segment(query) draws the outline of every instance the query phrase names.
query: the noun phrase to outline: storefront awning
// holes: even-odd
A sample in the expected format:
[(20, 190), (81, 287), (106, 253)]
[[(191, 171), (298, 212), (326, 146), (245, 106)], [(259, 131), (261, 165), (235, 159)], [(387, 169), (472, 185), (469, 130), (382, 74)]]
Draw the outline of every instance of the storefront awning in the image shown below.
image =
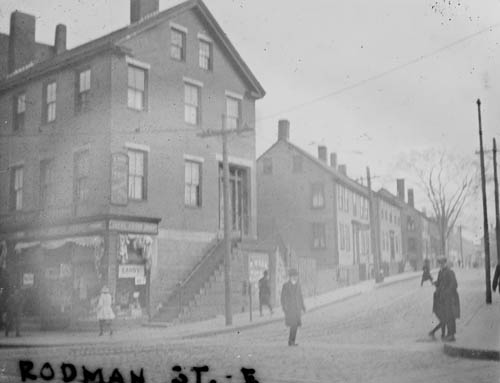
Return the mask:
[(86, 237), (75, 237), (65, 238), (57, 240), (52, 240), (40, 242), (41, 241), (27, 242), (18, 242), (15, 246), (15, 251), (19, 252), (27, 248), (38, 246), (41, 246), (42, 248), (51, 250), (54, 249), (59, 248), (69, 243), (73, 243), (83, 247), (91, 247), (93, 248), (101, 246), (103, 242), (103, 238), (99, 236), (90, 236)]

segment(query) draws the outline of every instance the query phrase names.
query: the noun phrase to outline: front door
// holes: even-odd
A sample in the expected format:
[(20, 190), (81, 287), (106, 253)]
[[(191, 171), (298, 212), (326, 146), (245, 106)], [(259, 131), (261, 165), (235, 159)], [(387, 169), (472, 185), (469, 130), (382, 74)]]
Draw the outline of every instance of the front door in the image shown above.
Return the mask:
[[(248, 234), (248, 184), (249, 186), (247, 169), (230, 165), (229, 170), (230, 175), (229, 180), (229, 207), (230, 223), (232, 232), (239, 235)], [(224, 227), (224, 214), (223, 191), (223, 174), (222, 163), (219, 169), (219, 202), (219, 227), (222, 231)]]

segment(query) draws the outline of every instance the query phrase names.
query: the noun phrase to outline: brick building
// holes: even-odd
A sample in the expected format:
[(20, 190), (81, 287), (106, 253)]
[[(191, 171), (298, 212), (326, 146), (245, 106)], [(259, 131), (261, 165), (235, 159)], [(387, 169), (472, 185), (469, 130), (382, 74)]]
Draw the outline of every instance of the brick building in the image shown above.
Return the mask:
[[(119, 316), (141, 316), (169, 300), (181, 286), (196, 290), (189, 278), (208, 278), (220, 263), (215, 262), (204, 268), (206, 275), (198, 273), (200, 262), (219, 257), (221, 225), (221, 147), (219, 138), (200, 138), (199, 133), (207, 129), (216, 130), (224, 123), (229, 130), (245, 125), (254, 128), (256, 101), (266, 93), (202, 1), (190, 0), (160, 12), (157, 0), (130, 0), (131, 18), (128, 26), (70, 50), (66, 49), (66, 26), (57, 25), (54, 47), (35, 42), (35, 17), (16, 11), (11, 15), (10, 35), (0, 35), (0, 58), (0, 243), (6, 250), (2, 283), (10, 275), (10, 283), (23, 285), (33, 305), (28, 305), (32, 315), (68, 322), (73, 317), (81, 318), (90, 315), (93, 299), (104, 282), (109, 284), (116, 301)], [(229, 152), (231, 193), (231, 223), (235, 237), (256, 237), (256, 212), (255, 134), (247, 133), (232, 139)]]
[(290, 128), (288, 120), (279, 120), (278, 141), (257, 159), (258, 189), (258, 220), (259, 238), (263, 239), (276, 237), (285, 243), (298, 258), (314, 260), (318, 272), (316, 279), (320, 285), (324, 272), (335, 277), (326, 276), (327, 282), (343, 280), (351, 283), (367, 277), (372, 261), (370, 247), (368, 193), (367, 189), (347, 176), (345, 164), (337, 166), (337, 155), (331, 152), (329, 164), (327, 148), (323, 146), (318, 146), (318, 158), (314, 157), (289, 141)]

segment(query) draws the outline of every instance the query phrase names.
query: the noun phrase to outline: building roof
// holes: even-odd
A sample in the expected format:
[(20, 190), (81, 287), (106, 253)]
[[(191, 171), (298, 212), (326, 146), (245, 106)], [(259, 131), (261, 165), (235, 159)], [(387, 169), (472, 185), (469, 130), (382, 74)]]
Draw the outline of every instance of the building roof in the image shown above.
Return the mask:
[(376, 192), (377, 196), (381, 198), (387, 202), (399, 208), (403, 208), (406, 204), (402, 201), (395, 195), (390, 192), (386, 189), (385, 188), (381, 188), (380, 190)]
[(27, 66), (25, 70), (19, 70), (3, 79), (0, 83), (0, 92), (14, 87), (38, 77), (51, 73), (103, 52), (110, 52), (127, 53), (120, 44), (128, 39), (153, 27), (176, 15), (192, 9), (197, 10), (207, 23), (223, 47), (234, 62), (252, 89), (252, 97), (261, 98), (265, 95), (265, 91), (230, 41), (202, 0), (188, 0), (182, 3), (163, 11), (151, 14), (136, 22), (99, 38), (54, 56), (50, 59)]
[(257, 160), (258, 161), (270, 152), (281, 142), (287, 145), (289, 149), (296, 152), (306, 158), (312, 162), (321, 169), (330, 175), (338, 182), (342, 183), (349, 188), (354, 189), (358, 192), (368, 197), (368, 189), (366, 186), (362, 185), (343, 174), (336, 169), (321, 161), (304, 150), (287, 140), (277, 140), (274, 144), (263, 153)]

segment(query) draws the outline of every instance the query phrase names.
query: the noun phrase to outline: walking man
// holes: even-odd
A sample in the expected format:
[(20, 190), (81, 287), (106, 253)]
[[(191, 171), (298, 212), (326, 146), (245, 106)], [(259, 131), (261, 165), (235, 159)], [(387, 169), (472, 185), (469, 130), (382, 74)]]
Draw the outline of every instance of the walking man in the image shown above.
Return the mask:
[(267, 306), (269, 308), (271, 315), (273, 314), (273, 310), (271, 305), (270, 302), (271, 293), (269, 279), (268, 274), (268, 270), (264, 271), (263, 276), (259, 281), (259, 304), (260, 316), (264, 315), (263, 314), (263, 306)]
[(457, 290), (457, 282), (455, 274), (448, 264), (446, 258), (443, 257), (438, 260), (441, 268), (436, 283), (436, 292), (440, 306), (441, 313), (445, 324), (446, 324), (447, 334), (443, 340), (452, 342), (455, 341), (456, 325), (456, 319), (460, 317), (460, 311), (459, 296)]
[(7, 338), (10, 330), (14, 327), (16, 337), (20, 337), (20, 325), (23, 307), (24, 304), (23, 299), (23, 295), (19, 287), (15, 287), (8, 296), (6, 304), (7, 308), (6, 312), (5, 335)]
[(433, 283), (433, 279), (431, 274), (430, 273), (430, 262), (428, 258), (427, 257), (424, 261), (423, 269), (423, 273), (421, 281), (421, 287), (425, 281), (429, 280), (431, 283), (431, 284)]
[(286, 326), (290, 327), (288, 346), (297, 346), (296, 340), (296, 336), (298, 328), (301, 324), (301, 313), (306, 311), (299, 281), (298, 280), (298, 271), (292, 268), (289, 272), (289, 280), (283, 286), (281, 294), (281, 303), (285, 316), (285, 322)]

